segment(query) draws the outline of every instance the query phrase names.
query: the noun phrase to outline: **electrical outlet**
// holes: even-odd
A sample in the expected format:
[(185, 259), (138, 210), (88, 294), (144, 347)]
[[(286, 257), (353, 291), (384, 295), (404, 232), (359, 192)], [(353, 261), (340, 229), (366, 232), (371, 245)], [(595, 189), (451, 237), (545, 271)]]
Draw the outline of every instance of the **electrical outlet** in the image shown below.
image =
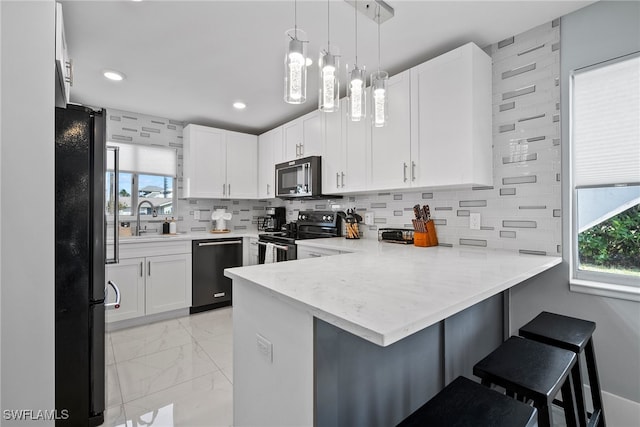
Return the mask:
[(201, 214), (200, 210), (195, 210), (194, 209), (193, 214), (195, 220), (200, 220), (200, 212)]
[(257, 347), (258, 351), (265, 359), (269, 363), (273, 362), (273, 344), (260, 334), (256, 334), (257, 342)]
[(470, 229), (480, 230), (481, 228), (481, 217), (480, 213), (470, 213)]
[(374, 222), (375, 216), (373, 212), (369, 212), (364, 214), (364, 221), (365, 225), (374, 225)]

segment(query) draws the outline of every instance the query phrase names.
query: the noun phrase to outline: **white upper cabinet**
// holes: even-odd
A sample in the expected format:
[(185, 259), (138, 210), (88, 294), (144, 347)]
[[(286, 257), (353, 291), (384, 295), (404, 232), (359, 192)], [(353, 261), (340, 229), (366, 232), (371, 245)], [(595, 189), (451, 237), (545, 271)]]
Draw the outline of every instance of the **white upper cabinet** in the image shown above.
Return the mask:
[(293, 160), (297, 158), (312, 156), (322, 154), (322, 129), (320, 113), (317, 109), (307, 114), (284, 125), (283, 124), (284, 142), (284, 161)]
[[(419, 159), (416, 180), (417, 186), (447, 188), (493, 185), (492, 172), (492, 91), (491, 58), (474, 44), (470, 43), (424, 63), (412, 69), (412, 94), (416, 99), (412, 109), (415, 138), (419, 147)], [(395, 114), (394, 110), (390, 109), (390, 114)]]
[(259, 136), (258, 141), (258, 198), (262, 199), (275, 198), (275, 164), (282, 161), (282, 137), (283, 131), (281, 126)]
[(255, 199), (257, 196), (258, 166), (258, 137), (255, 135), (228, 131), (226, 145), (226, 177), (227, 189), (225, 198)]
[(185, 127), (183, 133), (183, 143), (184, 165), (183, 174), (183, 189), (185, 198), (257, 198), (257, 136), (190, 124)]
[(323, 193), (328, 194), (339, 194), (367, 190), (367, 172), (366, 151), (369, 125), (368, 121), (352, 122), (346, 116), (346, 98), (340, 99), (341, 107), (340, 112), (322, 113), (324, 120), (324, 147), (322, 160), (323, 164)]
[(69, 103), (70, 91), (72, 83), (72, 63), (68, 55), (64, 27), (62, 8), (62, 4), (56, 2), (56, 12), (55, 17), (56, 21), (55, 30), (55, 58), (56, 72), (55, 101), (56, 107), (66, 108), (66, 105)]
[(183, 129), (183, 189), (185, 198), (222, 198), (226, 193), (226, 131), (197, 125), (190, 124)]
[(371, 166), (369, 184), (369, 190), (401, 189), (410, 187), (415, 184), (415, 180), (417, 156), (412, 151), (411, 128), (411, 96), (410, 71), (405, 71), (390, 78), (388, 84), (388, 100), (389, 117), (387, 125), (379, 128), (371, 127), (371, 139), (369, 155), (369, 162)]

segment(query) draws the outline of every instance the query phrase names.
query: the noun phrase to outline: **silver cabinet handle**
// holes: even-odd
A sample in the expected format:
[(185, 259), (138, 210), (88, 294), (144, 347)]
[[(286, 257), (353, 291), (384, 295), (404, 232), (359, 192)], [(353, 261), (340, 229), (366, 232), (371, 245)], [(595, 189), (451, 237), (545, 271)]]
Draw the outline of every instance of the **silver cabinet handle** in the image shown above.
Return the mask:
[(148, 276), (151, 276), (151, 261), (149, 261), (148, 264)]
[(226, 184), (223, 183), (223, 196), (226, 195)]
[(198, 247), (207, 246), (232, 245), (241, 244), (242, 244), (242, 240), (237, 240), (239, 241), (232, 241), (212, 242), (208, 242), (198, 243)]
[(250, 244), (253, 246), (257, 246), (259, 244), (256, 242), (251, 242)]
[(302, 142), (300, 145), (300, 156), (303, 156), (304, 154), (304, 145)]
[(218, 298), (223, 297), (227, 294), (225, 292), (221, 292), (219, 293), (214, 293), (214, 298)]
[[(120, 306), (121, 299), (121, 295), (120, 291), (118, 287), (113, 281), (110, 280), (106, 283), (114, 289), (116, 295), (116, 299), (115, 302), (111, 303), (106, 303), (104, 304), (106, 309), (109, 309), (113, 307), (114, 309), (118, 309)], [(105, 301), (108, 294), (108, 288), (105, 288)]]
[(415, 170), (416, 164), (413, 160), (412, 162), (412, 168), (411, 173), (412, 181), (415, 181)]
[(267, 189), (266, 194), (269, 195), (270, 193), (270, 184), (268, 184), (266, 185)]
[(340, 188), (339, 181), (339, 177), (340, 177), (339, 173), (336, 173), (336, 188)]
[(345, 184), (344, 186), (344, 180), (345, 174), (343, 171), (341, 174), (341, 185), (342, 183), (341, 187), (344, 188)]
[[(278, 245), (274, 244), (274, 246), (276, 249), (288, 251), (290, 249), (286, 246)], [(263, 242), (258, 242), (258, 245), (265, 246), (268, 244)]]
[(404, 182), (407, 182), (407, 163), (403, 163), (403, 173), (404, 179), (403, 177)]
[(227, 184), (228, 188), (227, 196), (228, 195), (230, 198), (231, 194), (231, 189), (230, 184)]
[(143, 263), (141, 260), (140, 265), (140, 277), (143, 277)]

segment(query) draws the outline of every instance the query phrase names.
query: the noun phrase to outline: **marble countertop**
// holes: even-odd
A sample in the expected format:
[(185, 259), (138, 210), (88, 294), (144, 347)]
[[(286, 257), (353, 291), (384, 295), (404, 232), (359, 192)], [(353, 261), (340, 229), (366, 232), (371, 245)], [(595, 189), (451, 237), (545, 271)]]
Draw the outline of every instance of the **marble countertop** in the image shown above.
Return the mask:
[(342, 255), (227, 269), (224, 274), (232, 279), (241, 278), (261, 286), (276, 297), (297, 305), (320, 319), (381, 346), (387, 346), (509, 288), (560, 263), (562, 258), (523, 254), (509, 251), (461, 247), (437, 247), (425, 248), (381, 242), (369, 239), (353, 240), (335, 238), (306, 240), (299, 245), (351, 252)]
[[(139, 243), (146, 243), (168, 241), (200, 240), (205, 239), (213, 239), (250, 237), (258, 238), (258, 232), (247, 231), (237, 232), (232, 231), (228, 233), (197, 232), (183, 233), (178, 233), (174, 235), (150, 234), (144, 234), (141, 236), (120, 236), (119, 241), (120, 245), (125, 245)], [(107, 244), (113, 244), (113, 240), (108, 240)]]

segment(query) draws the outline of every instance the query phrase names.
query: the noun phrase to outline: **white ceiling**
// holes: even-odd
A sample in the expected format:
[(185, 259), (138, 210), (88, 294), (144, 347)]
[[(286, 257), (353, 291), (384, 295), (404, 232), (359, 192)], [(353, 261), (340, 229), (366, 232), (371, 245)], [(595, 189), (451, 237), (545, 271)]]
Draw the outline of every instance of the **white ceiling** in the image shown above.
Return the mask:
[[(71, 95), (72, 102), (99, 107), (114, 108), (187, 122), (259, 134), (317, 107), (317, 57), (327, 40), (327, 2), (323, 0), (298, 0), (298, 26), (306, 31), (310, 40), (307, 50), (315, 62), (308, 72), (308, 101), (301, 105), (288, 105), (283, 100), (283, 63), (285, 48), (285, 31), (294, 26), (294, 1), (90, 1), (62, 0), (69, 54), (74, 62), (74, 84)], [(483, 47), (547, 22), (592, 3), (588, 1), (411, 1), (386, 0), (395, 10), (395, 16), (381, 26), (381, 68), (394, 74), (470, 41)], [(355, 40), (353, 7), (341, 0), (331, 0), (331, 41), (340, 47), (343, 75), (347, 63), (353, 65)], [(377, 24), (362, 15), (358, 15), (358, 62), (371, 70), (377, 67)], [(103, 69), (115, 69), (126, 74), (126, 79), (118, 84), (102, 77)], [(235, 100), (243, 100), (249, 106), (241, 112), (231, 107)]]

